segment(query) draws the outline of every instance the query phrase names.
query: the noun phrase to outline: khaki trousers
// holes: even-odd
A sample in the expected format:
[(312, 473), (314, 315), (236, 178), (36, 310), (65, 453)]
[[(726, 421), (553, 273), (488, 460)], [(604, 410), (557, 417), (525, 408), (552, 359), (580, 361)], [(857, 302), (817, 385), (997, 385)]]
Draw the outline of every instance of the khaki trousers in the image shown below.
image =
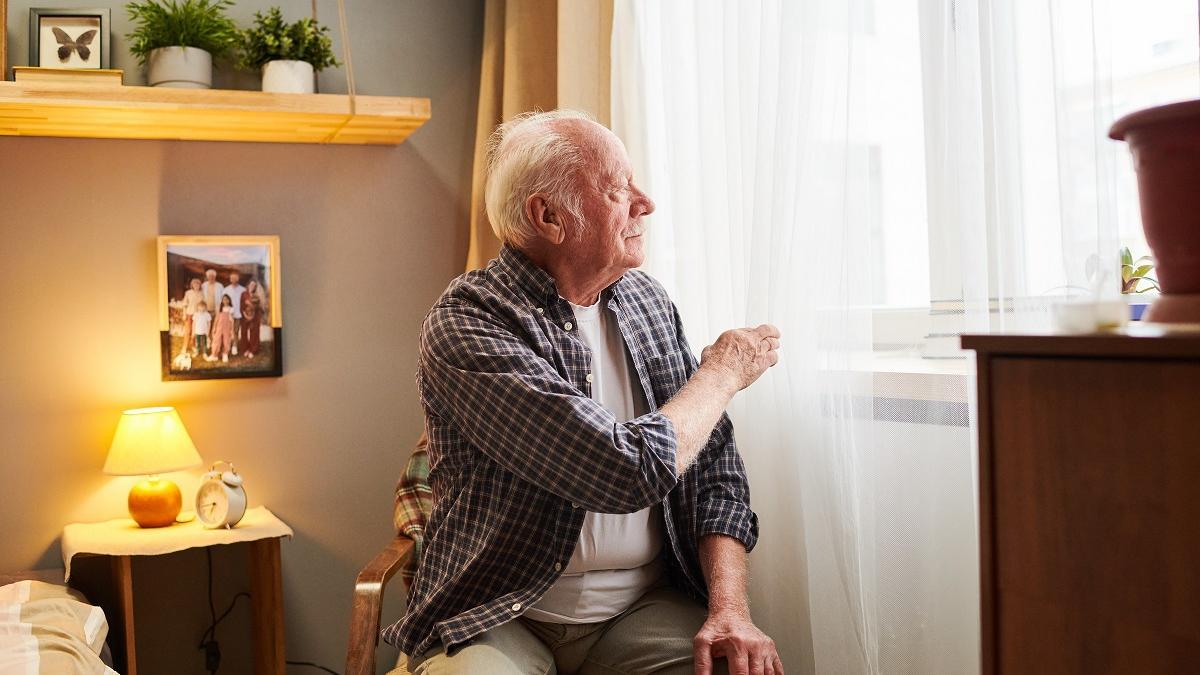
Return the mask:
[[(649, 592), (623, 613), (607, 621), (587, 624), (560, 624), (541, 622), (521, 617), (484, 633), (452, 656), (446, 656), (440, 645), (422, 656), (406, 660), (402, 655), (399, 666), (388, 675), (511, 675), (581, 675), (656, 674), (689, 675), (693, 673), (693, 640), (708, 615), (705, 608), (673, 588), (664, 585)], [(726, 660), (714, 661), (714, 673), (726, 674)]]

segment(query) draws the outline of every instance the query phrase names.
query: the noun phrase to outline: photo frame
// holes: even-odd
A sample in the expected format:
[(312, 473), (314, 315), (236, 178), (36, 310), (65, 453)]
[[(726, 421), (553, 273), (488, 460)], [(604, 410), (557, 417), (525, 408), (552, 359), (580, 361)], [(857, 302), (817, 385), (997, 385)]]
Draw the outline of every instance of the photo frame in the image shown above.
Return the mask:
[(283, 334), (279, 237), (271, 235), (256, 236), (158, 236), (157, 241), (158, 279), (158, 305), (161, 369), (163, 381), (259, 377), (278, 377), (282, 375), (282, 338)]
[(110, 65), (110, 10), (106, 8), (30, 8), (29, 13), (29, 66), (48, 68), (71, 69), (108, 69)]

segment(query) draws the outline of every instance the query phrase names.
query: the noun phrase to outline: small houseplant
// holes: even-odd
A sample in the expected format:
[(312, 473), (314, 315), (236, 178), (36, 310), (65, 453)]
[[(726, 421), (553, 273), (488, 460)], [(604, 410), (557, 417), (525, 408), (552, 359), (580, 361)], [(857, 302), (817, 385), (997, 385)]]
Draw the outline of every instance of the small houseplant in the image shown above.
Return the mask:
[(285, 22), (279, 7), (273, 7), (265, 14), (256, 11), (254, 26), (244, 31), (242, 37), (241, 67), (251, 70), (262, 70), (263, 82), (262, 89), (267, 92), (314, 93), (314, 73), (328, 67), (340, 65), (334, 57), (328, 28), (308, 17), (291, 24)]
[(128, 16), (136, 28), (127, 36), (131, 52), (147, 70), (148, 83), (152, 86), (187, 88), (210, 88), (212, 80), (212, 59), (230, 56), (239, 43), (238, 26), (224, 13), (233, 4), (232, 0), (136, 0), (126, 5)]
[(1124, 246), (1120, 251), (1121, 273), (1121, 292), (1127, 300), (1130, 307), (1130, 315), (1133, 320), (1141, 320), (1152, 299), (1142, 295), (1151, 290), (1160, 291), (1157, 280), (1149, 275), (1154, 269), (1153, 259), (1149, 256), (1142, 256), (1135, 260), (1129, 248)]
[[(1154, 264), (1151, 256), (1142, 256), (1135, 261), (1129, 248), (1124, 246), (1121, 250), (1121, 294), (1131, 294), (1144, 293), (1150, 290), (1159, 290), (1158, 281), (1149, 275), (1154, 269)], [(1143, 282), (1147, 282), (1145, 286), (1138, 288)]]

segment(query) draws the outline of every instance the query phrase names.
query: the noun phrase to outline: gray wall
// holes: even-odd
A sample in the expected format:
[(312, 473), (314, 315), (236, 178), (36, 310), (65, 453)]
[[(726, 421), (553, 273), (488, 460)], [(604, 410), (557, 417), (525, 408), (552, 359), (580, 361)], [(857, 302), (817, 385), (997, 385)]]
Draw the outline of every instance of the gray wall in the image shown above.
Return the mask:
[[(482, 26), (482, 0), (357, 0), (347, 3), (359, 92), (367, 94), (429, 96), (434, 118), (402, 146), (374, 148), (255, 144), (0, 138), (0, 309), (0, 475), (7, 477), (0, 505), (0, 571), (60, 565), (58, 536), (64, 523), (123, 517), (130, 479), (105, 476), (100, 470), (121, 409), (146, 405), (175, 404), (205, 461), (233, 459), (245, 477), (251, 504), (265, 504), (296, 530), (295, 538), (282, 544), (288, 657), (342, 669), (352, 582), (359, 567), (389, 539), (393, 483), (422, 424), (414, 388), (415, 340), (421, 317), (465, 259), (472, 144)], [(156, 234), (264, 234), (281, 236), (285, 375), (280, 379), (160, 382), (156, 304)], [(194, 551), (135, 563), (139, 649), (145, 673), (204, 673), (196, 643), (208, 621), (204, 554)], [(226, 656), (221, 673), (249, 672), (248, 605), (240, 604), (218, 633)], [(234, 546), (214, 550), (218, 612), (246, 585), (244, 553)], [(27, 0), (9, 4), (10, 61), (26, 61)], [(115, 5), (113, 67), (135, 70), (120, 38), (129, 28)], [(323, 91), (345, 91), (342, 72), (329, 72), (320, 78)], [(242, 23), (270, 2), (242, 1), (234, 14)], [(189, 503), (199, 470), (175, 475)], [(292, 18), (309, 11), (309, 1), (280, 2)], [(321, 0), (322, 19), (336, 20), (336, 4)], [(85, 5), (34, 0), (35, 6)], [(386, 611), (394, 617), (403, 605), (394, 600)]]

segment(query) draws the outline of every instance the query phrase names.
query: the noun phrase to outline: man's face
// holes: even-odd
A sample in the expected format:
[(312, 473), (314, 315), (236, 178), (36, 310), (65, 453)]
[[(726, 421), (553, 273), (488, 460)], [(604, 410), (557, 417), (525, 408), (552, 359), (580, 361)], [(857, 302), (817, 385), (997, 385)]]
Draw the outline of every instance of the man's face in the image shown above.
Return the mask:
[(239, 284), (239, 275), (236, 273), (231, 273), (230, 278), (230, 283), (235, 286)]
[(592, 158), (580, 178), (581, 204), (584, 222), (568, 232), (565, 244), (572, 249), (572, 259), (582, 261), (598, 273), (613, 276), (614, 280), (626, 271), (640, 266), (644, 259), (644, 217), (654, 211), (654, 202), (633, 183), (631, 166), (623, 144), (615, 135), (598, 125), (590, 125), (581, 135), (580, 142)]
[(209, 270), (211, 271), (206, 272), (206, 280), (211, 283), (216, 280), (216, 275), (215, 271)]

